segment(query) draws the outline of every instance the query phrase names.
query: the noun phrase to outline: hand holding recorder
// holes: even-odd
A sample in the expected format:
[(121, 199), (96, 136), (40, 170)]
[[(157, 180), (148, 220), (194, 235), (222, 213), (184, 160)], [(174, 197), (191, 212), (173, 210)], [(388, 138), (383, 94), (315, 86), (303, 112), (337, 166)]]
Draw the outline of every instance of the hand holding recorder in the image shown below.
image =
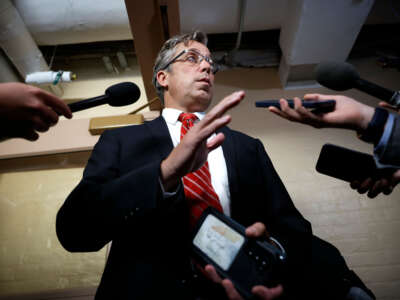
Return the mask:
[(287, 255), (278, 241), (270, 237), (264, 224), (258, 222), (246, 228), (210, 207), (204, 211), (195, 229), (192, 245), (192, 253), (196, 261), (205, 267), (203, 273), (212, 281), (222, 285), (230, 299), (252, 299), (256, 296), (262, 299), (273, 299), (282, 294), (283, 290), (279, 283), (282, 279), (282, 274)]

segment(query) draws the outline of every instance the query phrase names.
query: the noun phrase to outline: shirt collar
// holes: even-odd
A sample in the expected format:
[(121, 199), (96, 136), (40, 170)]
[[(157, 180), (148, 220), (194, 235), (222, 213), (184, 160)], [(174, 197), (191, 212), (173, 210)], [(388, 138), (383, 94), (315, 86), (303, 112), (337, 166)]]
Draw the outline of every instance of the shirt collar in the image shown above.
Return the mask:
[[(166, 122), (172, 125), (175, 125), (178, 121), (179, 116), (183, 111), (172, 108), (164, 108), (162, 112), (162, 116), (163, 116)], [(197, 116), (200, 121), (205, 115), (205, 113), (203, 112), (195, 112), (194, 114)]]

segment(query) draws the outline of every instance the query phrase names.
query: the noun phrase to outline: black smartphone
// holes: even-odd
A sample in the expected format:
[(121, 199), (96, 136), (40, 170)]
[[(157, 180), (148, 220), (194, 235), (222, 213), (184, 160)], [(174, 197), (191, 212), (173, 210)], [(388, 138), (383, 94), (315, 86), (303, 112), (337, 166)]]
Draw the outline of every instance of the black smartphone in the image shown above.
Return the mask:
[(363, 180), (369, 177), (377, 176), (379, 172), (376, 166), (373, 156), (369, 154), (349, 149), (331, 144), (325, 144), (322, 148), (316, 166), (316, 170), (320, 173), (349, 182), (356, 180)]
[(201, 216), (195, 228), (192, 243), (192, 254), (195, 260), (202, 265), (211, 264), (215, 267), (220, 276), (224, 278), (228, 278), (232, 281), (239, 293), (247, 299), (251, 299), (255, 296), (251, 293), (252, 286), (261, 285), (272, 287), (280, 283), (282, 279), (283, 268), (286, 261), (286, 254), (279, 242), (273, 239), (276, 246), (270, 243), (265, 239), (255, 239), (247, 238), (245, 232), (245, 228), (230, 218), (222, 214), (212, 207), (208, 207)]
[[(334, 109), (336, 102), (335, 100), (312, 101), (308, 101), (302, 100), (302, 104), (305, 108), (321, 110), (328, 111), (330, 111)], [(255, 104), (256, 107), (268, 107), (272, 106), (277, 108), (280, 109), (280, 105), (279, 100), (264, 100), (260, 101), (256, 101)], [(289, 99), (287, 100), (289, 107), (293, 108), (294, 107), (294, 103), (293, 99)]]

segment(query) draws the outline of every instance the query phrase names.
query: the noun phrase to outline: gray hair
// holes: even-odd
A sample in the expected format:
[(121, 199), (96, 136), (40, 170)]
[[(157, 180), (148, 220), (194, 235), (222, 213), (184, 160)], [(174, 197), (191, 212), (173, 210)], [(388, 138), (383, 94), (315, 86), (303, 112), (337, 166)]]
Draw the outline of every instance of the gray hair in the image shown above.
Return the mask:
[[(153, 75), (152, 82), (155, 87), (158, 97), (164, 105), (164, 88), (158, 83), (157, 78), (157, 73), (162, 70), (162, 69), (173, 57), (175, 53), (175, 49), (178, 44), (183, 43), (186, 47), (190, 41), (196, 41), (205, 45), (207, 45), (207, 40), (208, 42), (207, 36), (204, 32), (198, 31), (193, 31), (193, 32), (185, 34), (175, 36), (166, 41), (159, 52), (154, 64), (153, 71)], [(166, 67), (166, 71), (170, 71), (170, 66)]]

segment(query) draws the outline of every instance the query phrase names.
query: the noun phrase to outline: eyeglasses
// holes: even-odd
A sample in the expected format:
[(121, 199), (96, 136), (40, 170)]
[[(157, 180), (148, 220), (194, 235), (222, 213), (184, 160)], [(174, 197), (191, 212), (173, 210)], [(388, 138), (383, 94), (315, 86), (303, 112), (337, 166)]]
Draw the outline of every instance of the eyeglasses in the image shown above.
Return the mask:
[[(186, 49), (182, 51), (161, 68), (161, 70), (168, 68), (168, 66), (177, 61), (189, 62), (190, 63), (194, 65), (199, 64), (204, 60), (210, 64), (212, 74), (216, 74), (218, 72), (219, 68), (218, 64), (215, 63), (209, 56), (205, 56), (192, 49)], [(183, 57), (179, 60), (177, 59), (181, 57)]]

